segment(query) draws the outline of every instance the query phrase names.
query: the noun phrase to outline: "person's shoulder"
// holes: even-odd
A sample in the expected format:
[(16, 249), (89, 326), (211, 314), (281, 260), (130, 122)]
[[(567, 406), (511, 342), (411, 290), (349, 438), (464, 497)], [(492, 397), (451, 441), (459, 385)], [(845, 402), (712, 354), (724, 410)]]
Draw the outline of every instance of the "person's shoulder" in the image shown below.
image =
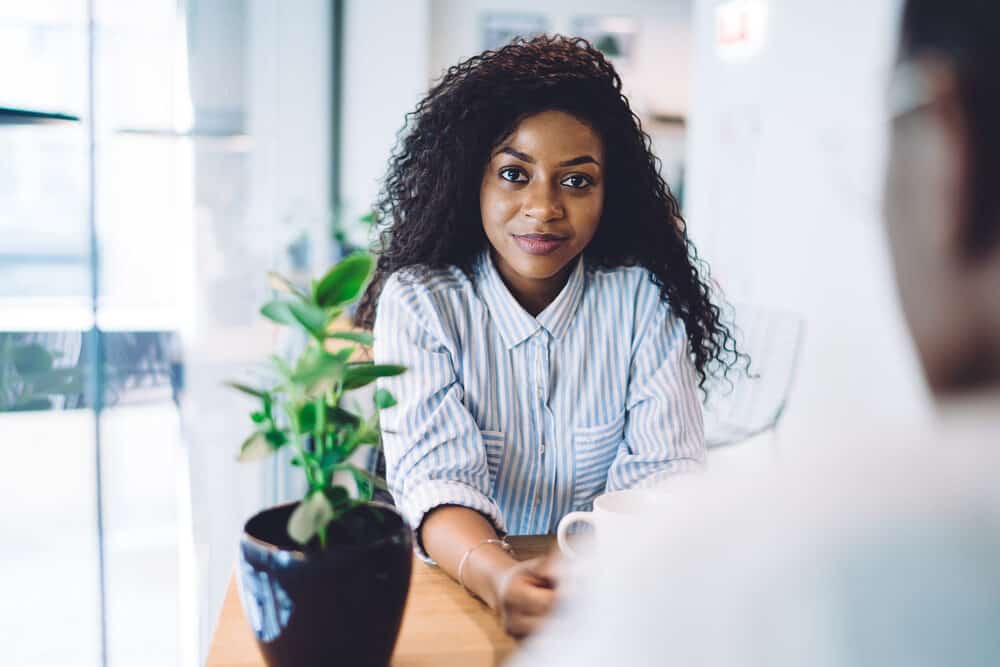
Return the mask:
[(654, 279), (653, 274), (646, 268), (640, 265), (631, 265), (607, 266), (587, 264), (588, 279), (593, 290), (600, 294), (609, 293), (622, 297), (660, 295), (660, 290)]
[[(999, 449), (981, 442), (963, 441), (946, 433), (923, 433), (919, 428), (852, 428), (830, 424), (828, 429), (817, 427), (814, 439), (797, 450), (784, 453), (782, 461), (752, 475), (729, 469), (715, 470), (679, 493), (688, 495), (683, 504), (689, 511), (675, 515), (672, 525), (679, 530), (686, 521), (693, 532), (734, 531), (734, 522), (747, 532), (746, 538), (781, 543), (783, 535), (839, 536), (846, 541), (858, 534), (890, 524), (904, 525), (910, 522), (950, 522), (972, 507), (991, 507), (1000, 512), (1000, 485), (996, 484), (1000, 461)], [(669, 541), (677, 536), (663, 535)]]
[(377, 308), (376, 323), (385, 313), (394, 313), (389, 319), (396, 321), (400, 316), (429, 330), (434, 331), (440, 336), (446, 336), (447, 323), (455, 321), (454, 313), (466, 310), (470, 301), (476, 297), (470, 280), (458, 266), (435, 267), (423, 265), (413, 265), (395, 271), (386, 281), (380, 294)]
[(395, 299), (406, 301), (412, 301), (446, 292), (468, 290), (471, 285), (469, 279), (459, 267), (450, 265), (442, 267), (436, 267), (419, 264), (408, 266), (393, 272), (385, 282), (380, 298)]

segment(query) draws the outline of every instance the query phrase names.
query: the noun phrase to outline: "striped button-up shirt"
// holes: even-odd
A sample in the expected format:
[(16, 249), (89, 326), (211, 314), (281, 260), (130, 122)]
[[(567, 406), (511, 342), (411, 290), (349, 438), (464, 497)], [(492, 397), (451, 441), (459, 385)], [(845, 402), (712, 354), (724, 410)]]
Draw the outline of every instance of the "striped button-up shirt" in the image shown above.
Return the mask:
[(415, 529), (430, 510), (441, 505), (462, 505), (486, 515), (500, 532), (530, 534), (551, 533), (565, 513), (588, 508), (602, 492), (660, 483), (668, 474), (702, 467), (705, 455), (700, 395), (682, 321), (673, 315), (647, 270), (636, 266), (606, 270), (587, 267), (581, 256), (559, 296), (536, 317), (525, 311), (508, 290), (486, 251), (477, 261), (471, 279), (458, 268), (421, 272), (406, 269), (388, 278), (379, 300), (374, 331), (374, 361), (407, 365), (404, 375), (378, 381), (399, 400), (381, 416), (388, 483), (400, 510)]

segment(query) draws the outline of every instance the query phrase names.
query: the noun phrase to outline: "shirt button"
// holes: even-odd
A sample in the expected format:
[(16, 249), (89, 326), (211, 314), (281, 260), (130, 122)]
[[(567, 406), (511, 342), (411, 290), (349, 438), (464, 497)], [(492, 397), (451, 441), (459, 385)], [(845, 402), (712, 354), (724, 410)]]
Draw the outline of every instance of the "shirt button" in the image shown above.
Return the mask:
[(543, 442), (539, 447), (539, 454), (543, 456), (545, 452), (545, 445)]

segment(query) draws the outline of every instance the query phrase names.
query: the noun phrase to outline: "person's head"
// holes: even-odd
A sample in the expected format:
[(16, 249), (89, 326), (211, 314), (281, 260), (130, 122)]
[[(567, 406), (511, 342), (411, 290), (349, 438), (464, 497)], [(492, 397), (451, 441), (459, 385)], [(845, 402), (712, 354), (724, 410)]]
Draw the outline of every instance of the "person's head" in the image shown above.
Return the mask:
[(543, 36), (486, 52), (450, 68), (410, 115), (390, 163), (377, 209), (385, 226), (375, 276), (356, 313), (359, 324), (371, 326), (383, 281), (399, 268), (458, 266), (470, 274), (476, 257), (488, 247), (507, 282), (545, 280), (559, 276), (585, 248), (588, 265), (608, 267), (639, 265), (650, 270), (676, 315), (684, 321), (692, 355), (703, 381), (710, 362), (735, 360), (735, 343), (720, 319), (695, 249), (689, 241), (678, 204), (658, 172), (659, 162), (621, 90), (619, 75), (603, 55), (584, 40)]
[(929, 381), (935, 392), (946, 392), (974, 385), (1000, 381), (1000, 186), (1000, 43), (997, 29), (1000, 7), (996, 0), (907, 0), (903, 13), (898, 61), (890, 89), (891, 136), (886, 193), (887, 226), (903, 308)]
[(523, 116), (511, 132), (492, 150), (482, 174), (479, 197), (480, 216), (484, 232), (494, 252), (501, 273), (522, 287), (533, 282), (544, 283), (563, 274), (570, 264), (593, 240), (602, 217), (605, 191), (605, 152), (603, 140), (588, 122), (563, 110), (546, 110)]

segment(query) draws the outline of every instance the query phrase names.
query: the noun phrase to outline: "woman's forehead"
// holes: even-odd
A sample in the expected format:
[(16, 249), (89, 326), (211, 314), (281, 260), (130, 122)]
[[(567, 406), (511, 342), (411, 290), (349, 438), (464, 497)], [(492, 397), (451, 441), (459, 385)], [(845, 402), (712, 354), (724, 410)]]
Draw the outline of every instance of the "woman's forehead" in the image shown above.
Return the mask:
[(558, 111), (545, 111), (524, 117), (509, 135), (501, 141), (494, 151), (494, 156), (502, 149), (507, 147), (535, 160), (556, 161), (570, 160), (585, 155), (590, 155), (600, 162), (603, 154), (603, 143), (595, 131), (587, 124), (566, 112)]

